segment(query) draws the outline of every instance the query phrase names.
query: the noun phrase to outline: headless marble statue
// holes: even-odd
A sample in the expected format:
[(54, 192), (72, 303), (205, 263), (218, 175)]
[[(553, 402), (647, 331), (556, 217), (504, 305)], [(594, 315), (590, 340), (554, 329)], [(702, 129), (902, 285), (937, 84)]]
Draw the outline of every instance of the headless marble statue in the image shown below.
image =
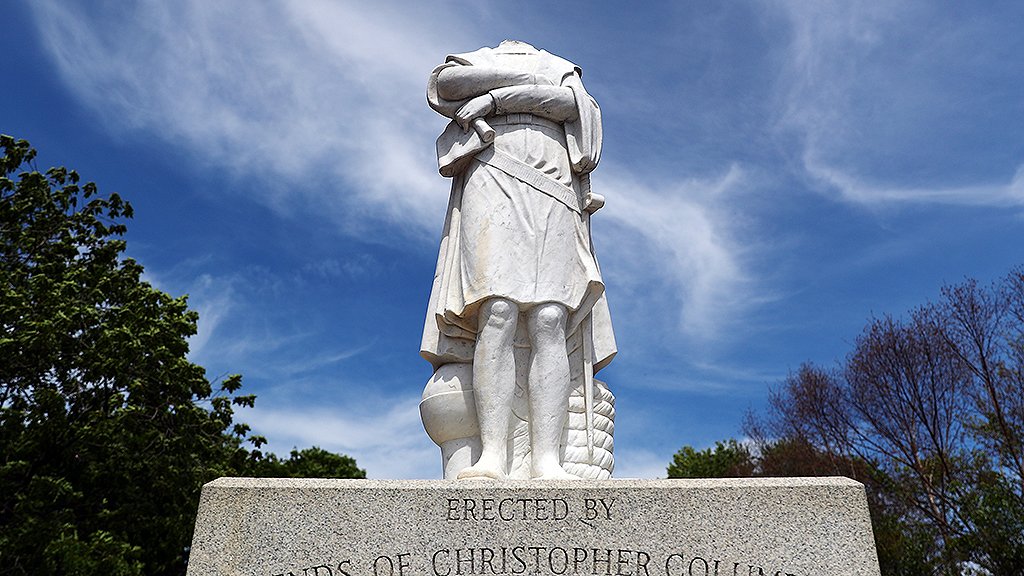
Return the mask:
[(497, 47), (451, 56), (431, 73), (427, 100), (433, 109), (452, 120), (437, 141), (440, 172), (454, 181), (420, 351), (436, 367), (425, 392), (421, 412), (428, 434), (441, 446), (445, 478), (607, 478), (612, 471), (613, 396), (593, 375), (610, 362), (616, 351), (601, 277), (590, 237), (590, 215), (603, 205), (603, 198), (590, 192), (589, 175), (600, 159), (602, 133), (599, 107), (583, 87), (580, 69), (572, 63), (522, 42), (504, 41)]

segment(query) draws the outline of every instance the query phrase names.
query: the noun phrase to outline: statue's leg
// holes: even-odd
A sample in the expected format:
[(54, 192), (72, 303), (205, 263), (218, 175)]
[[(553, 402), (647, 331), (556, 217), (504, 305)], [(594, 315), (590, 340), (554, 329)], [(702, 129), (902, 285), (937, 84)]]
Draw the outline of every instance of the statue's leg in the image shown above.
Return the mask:
[(478, 462), (457, 474), (460, 479), (482, 477), (500, 479), (506, 477), (507, 448), (512, 399), (515, 385), (514, 339), (517, 326), (519, 311), (516, 303), (500, 298), (491, 298), (482, 305), (479, 312), (479, 329), (476, 343), (473, 368), (473, 387), (481, 438), (482, 451)]
[(575, 478), (561, 467), (559, 448), (562, 431), (567, 416), (568, 400), (571, 390), (570, 374), (566, 346), (566, 331), (567, 311), (565, 306), (555, 303), (544, 303), (533, 307), (528, 313), (528, 331), (531, 339), (532, 351), (528, 378), (530, 409), (531, 457), (532, 477), (546, 479)]

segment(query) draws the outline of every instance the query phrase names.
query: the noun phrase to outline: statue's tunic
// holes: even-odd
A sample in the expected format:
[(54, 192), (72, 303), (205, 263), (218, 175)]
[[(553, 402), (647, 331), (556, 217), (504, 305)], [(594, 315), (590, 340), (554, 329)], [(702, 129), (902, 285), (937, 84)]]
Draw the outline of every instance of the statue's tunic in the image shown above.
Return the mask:
[[(566, 337), (572, 339), (583, 318), (593, 313), (594, 368), (604, 367), (616, 351), (604, 296), (604, 286), (592, 248), (586, 215), (570, 209), (553, 197), (495, 167), (471, 156), (488, 148), (471, 129), (467, 134), (452, 122), (437, 143), (442, 172), (454, 179), (422, 343), (422, 354), (436, 366), (452, 361), (471, 362), (470, 347), (477, 330), (477, 309), (487, 298), (500, 297), (519, 303), (521, 308), (544, 302), (562, 303), (571, 313)], [(581, 193), (580, 176), (591, 172), (599, 160), (601, 144), (600, 110), (582, 86), (579, 69), (567, 61), (543, 51), (512, 53), (486, 47), (473, 53), (449, 56), (433, 73), (428, 87), (428, 100), (433, 108), (450, 119), (466, 101), (446, 101), (437, 94), (437, 75), (448, 66), (483, 66), (509, 68), (534, 74), (538, 83), (571, 88), (577, 104), (577, 117), (561, 124), (534, 114), (491, 115), (486, 118), (496, 133), (492, 146), (572, 190), (579, 197)], [(470, 151), (454, 163), (445, 163), (461, 149)]]

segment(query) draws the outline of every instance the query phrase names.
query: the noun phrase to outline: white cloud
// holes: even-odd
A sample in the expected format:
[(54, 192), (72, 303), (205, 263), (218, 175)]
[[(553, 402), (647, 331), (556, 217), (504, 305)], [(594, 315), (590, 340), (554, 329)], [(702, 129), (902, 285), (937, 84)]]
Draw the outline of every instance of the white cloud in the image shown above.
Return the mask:
[[(225, 274), (197, 273), (192, 267), (202, 262), (187, 261), (176, 269), (158, 276), (148, 271), (145, 278), (160, 289), (172, 294), (187, 293), (189, 308), (199, 313), (197, 333), (189, 339), (191, 360), (207, 367), (227, 367), (231, 370), (243, 369), (248, 377), (275, 382), (294, 379), (328, 369), (366, 353), (380, 343), (377, 337), (361, 338), (357, 344), (334, 343), (337, 347), (310, 345), (323, 340), (323, 336), (300, 321), (295, 323), (291, 315), (296, 311), (260, 292), (296, 292), (303, 281), (302, 274), (279, 277), (260, 267), (248, 267)], [(315, 267), (305, 266), (301, 269), (318, 275), (325, 273)], [(342, 263), (337, 273), (348, 274)]]
[(193, 362), (209, 354), (208, 345), (222, 323), (238, 310), (238, 296), (234, 288), (234, 279), (206, 274), (201, 274), (187, 281), (187, 289), (182, 291), (176, 274), (172, 273), (159, 274), (148, 268), (144, 273), (143, 280), (149, 283), (155, 288), (173, 296), (182, 293), (187, 293), (189, 309), (198, 312), (197, 332), (189, 338), (189, 357)]
[(284, 457), (294, 447), (318, 446), (329, 451), (344, 453), (355, 458), (360, 467), (366, 469), (369, 478), (391, 479), (439, 478), (441, 474), (440, 453), (437, 447), (430, 442), (422, 428), (418, 407), (418, 398), (387, 402), (364, 400), (358, 409), (342, 409), (282, 407), (279, 402), (269, 402), (263, 408), (258, 401), (255, 409), (239, 411), (239, 420), (249, 423), (255, 434), (263, 434), (271, 440), (268, 449)]
[[(253, 433), (268, 436), (268, 450), (285, 457), (293, 447), (317, 446), (327, 450), (352, 456), (360, 467), (366, 469), (368, 477), (379, 479), (423, 479), (440, 478), (442, 474), (440, 451), (426, 436), (420, 420), (417, 400), (368, 400), (359, 410), (291, 407), (278, 402), (268, 401), (263, 408), (258, 400), (255, 408), (238, 410), (238, 420), (251, 425)], [(616, 451), (615, 478), (665, 478), (667, 464), (672, 458), (638, 447)]]
[(812, 3), (794, 1), (781, 3), (792, 27), (792, 38), (788, 57), (778, 79), (780, 119), (784, 126), (795, 128), (802, 132), (807, 148), (812, 150), (831, 148), (857, 135), (853, 96), (862, 89), (857, 83), (862, 82), (868, 54), (880, 43), (885, 24), (895, 20), (900, 3), (840, 2), (828, 0)]
[(864, 179), (830, 165), (809, 150), (805, 153), (804, 166), (808, 173), (819, 181), (839, 191), (844, 199), (851, 202), (863, 204), (888, 203), (929, 203), (951, 205), (1004, 207), (1024, 206), (1024, 164), (1019, 167), (1009, 182), (949, 187), (908, 187), (890, 186), (868, 182)]
[[(644, 297), (645, 314), (679, 316), (678, 328), (688, 337), (700, 339), (714, 339), (728, 332), (729, 325), (738, 319), (742, 312), (759, 301), (750, 293), (755, 280), (746, 265), (747, 251), (736, 236), (736, 224), (723, 207), (746, 188), (743, 171), (735, 165), (720, 177), (706, 180), (693, 179), (653, 184), (618, 166), (605, 166), (597, 182), (607, 190), (608, 208), (595, 214), (595, 221), (606, 218), (612, 223), (607, 236), (596, 239), (601, 247), (608, 247), (602, 256), (607, 273), (615, 275), (633, 294), (621, 296), (636, 298), (650, 293), (652, 277), (664, 279), (677, 289), (672, 291), (677, 297), (653, 302)], [(626, 301), (619, 306), (630, 306)]]
[[(154, 133), (215, 165), (228, 166), (239, 175), (260, 174), (282, 184), (243, 190), (268, 195), (261, 200), (285, 213), (304, 203), (314, 212), (330, 214), (357, 235), (371, 222), (391, 222), (431, 243), (443, 212), (446, 181), (437, 176), (432, 144), (442, 121), (427, 110), (423, 97), (426, 74), (445, 52), (475, 45), (457, 32), (475, 27), (453, 20), (453, 14), (422, 8), (368, 10), (352, 2), (296, 1), (277, 7), (193, 2), (149, 3), (101, 14), (57, 2), (39, 2), (37, 21), (68, 85), (114, 126)], [(729, 220), (716, 213), (715, 198), (743, 183), (742, 171), (734, 167), (715, 182), (690, 181), (653, 188), (643, 185), (635, 172), (605, 163), (599, 177), (609, 185), (610, 208), (598, 216), (614, 222), (621, 233), (642, 240), (642, 251), (620, 261), (646, 260), (650, 266), (632, 270), (639, 284), (660, 277), (681, 294), (681, 330), (691, 335), (713, 336), (745, 299), (744, 284), (750, 281)], [(208, 325), (219, 319), (220, 303), (210, 302)], [(202, 348), (211, 330), (206, 325), (195, 346)]]
[[(796, 134), (804, 150), (799, 159), (806, 174), (815, 185), (852, 204), (876, 206), (918, 203), (1003, 207), (1024, 205), (1024, 164), (1014, 173), (980, 177), (976, 182), (944, 184), (941, 177), (950, 166), (937, 143), (957, 139), (956, 134), (939, 128), (958, 122), (955, 118), (972, 112), (971, 94), (950, 79), (963, 75), (960, 68), (972, 68), (971, 53), (979, 48), (970, 23), (945, 29), (933, 6), (912, 0), (885, 2), (825, 0), (817, 3), (793, 0), (781, 4), (793, 31), (788, 56), (777, 80), (779, 129)], [(930, 177), (908, 185), (904, 166), (910, 159), (924, 165)], [(888, 173), (870, 168), (871, 162), (904, 168)], [(908, 26), (907, 22), (929, 22), (928, 26)]]
[(199, 313), (199, 319), (197, 323), (197, 333), (189, 339), (190, 357), (195, 358), (208, 354), (207, 346), (218, 327), (233, 310), (235, 293), (231, 282), (222, 278), (217, 278), (208, 274), (203, 274), (193, 283), (189, 293), (189, 307)]
[(667, 462), (671, 461), (671, 456), (658, 455), (651, 451), (640, 449), (635, 449), (627, 452), (617, 451), (615, 457), (615, 467), (612, 477), (622, 479), (642, 479), (663, 478), (667, 477)]
[(427, 113), (424, 98), (426, 75), (445, 49), (419, 31), (433, 29), (421, 20), (430, 10), (368, 11), (359, 3), (297, 2), (281, 6), (196, 1), (139, 4), (104, 12), (52, 1), (34, 4), (43, 37), (69, 87), (115, 129), (144, 130), (185, 149), (212, 168), (226, 166), (241, 178), (272, 176), (279, 186), (244, 187), (246, 192), (268, 194), (261, 200), (285, 213), (305, 203), (311, 213), (324, 213), (356, 229), (364, 218), (384, 219), (410, 226), (420, 235), (437, 228), (431, 215), (442, 211), (446, 195), (432, 156), (432, 142), (441, 120)]

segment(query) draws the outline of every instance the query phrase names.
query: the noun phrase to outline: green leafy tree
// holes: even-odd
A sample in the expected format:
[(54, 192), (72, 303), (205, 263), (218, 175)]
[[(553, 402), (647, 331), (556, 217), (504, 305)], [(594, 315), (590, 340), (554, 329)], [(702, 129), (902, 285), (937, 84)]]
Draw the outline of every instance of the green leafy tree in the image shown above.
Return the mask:
[(365, 478), (365, 470), (358, 468), (355, 460), (349, 456), (333, 453), (318, 447), (312, 447), (301, 450), (292, 449), (289, 459), (282, 459), (272, 454), (254, 463), (250, 470), (250, 475), (261, 477), (302, 478)]
[[(115, 194), (100, 196), (94, 183), (81, 184), (76, 172), (54, 167), (42, 173), (33, 168), (35, 152), (27, 142), (0, 135), (0, 395), (0, 574), (183, 574), (201, 485), (219, 476), (251, 473), (275, 459), (257, 450), (265, 439), (247, 436), (248, 426), (233, 423), (233, 407), (253, 405), (254, 396), (238, 395), (240, 376), (228, 377), (214, 389), (201, 367), (186, 360), (188, 337), (196, 333), (197, 314), (188, 309), (185, 297), (172, 298), (141, 279), (143, 267), (124, 255), (125, 220), (132, 216), (132, 207)], [(292, 475), (324, 471), (340, 474), (362, 472), (344, 458), (315, 449), (297, 453), (280, 465)], [(256, 451), (244, 448), (246, 439), (256, 444)]]
[(677, 452), (667, 470), (669, 478), (710, 478), (733, 477), (750, 477), (754, 470), (754, 461), (748, 448), (732, 438), (725, 442), (716, 442), (715, 447), (699, 451), (690, 446), (685, 446)]

